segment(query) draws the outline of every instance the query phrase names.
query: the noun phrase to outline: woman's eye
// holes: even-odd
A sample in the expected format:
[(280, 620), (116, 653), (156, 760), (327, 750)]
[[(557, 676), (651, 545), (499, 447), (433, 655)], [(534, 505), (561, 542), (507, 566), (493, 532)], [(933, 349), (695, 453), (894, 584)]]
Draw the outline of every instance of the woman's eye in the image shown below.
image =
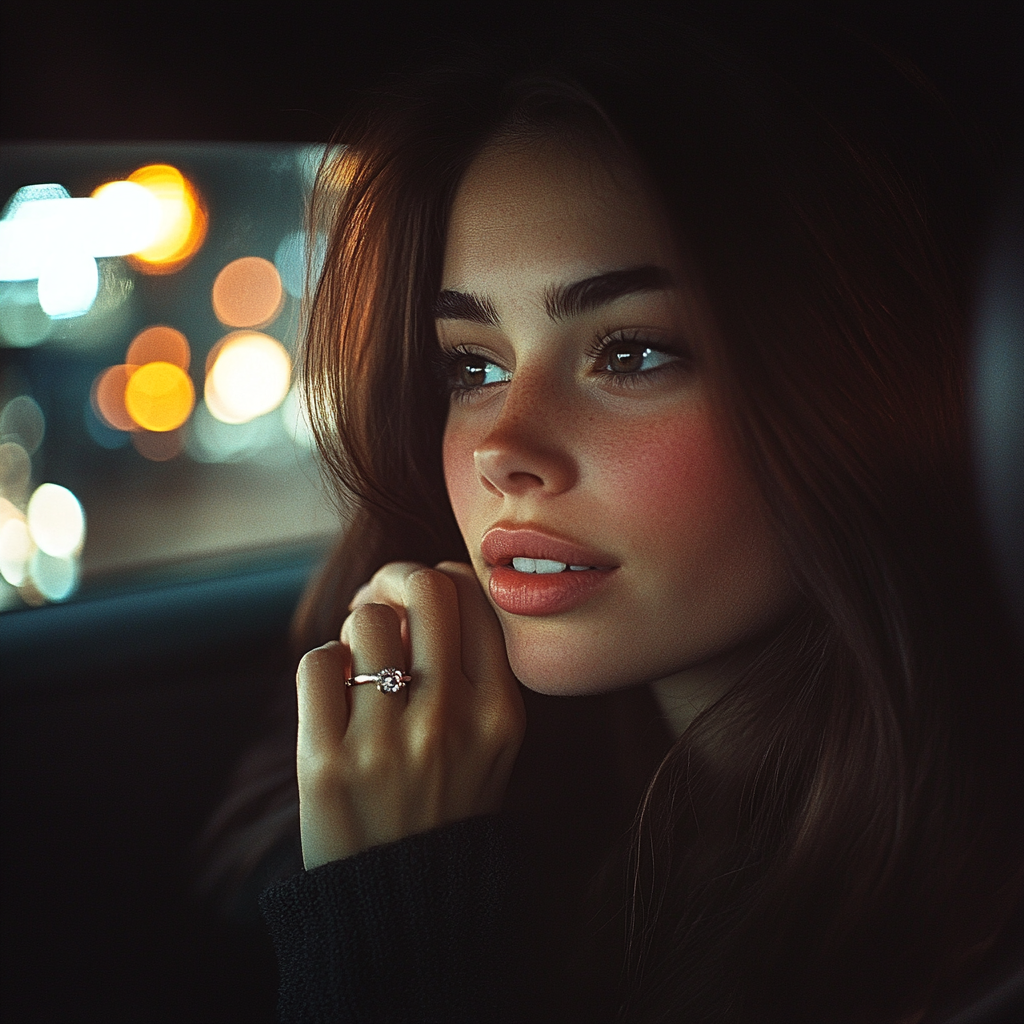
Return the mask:
[(474, 389), (491, 384), (505, 382), (511, 379), (511, 374), (498, 365), (479, 356), (471, 354), (464, 354), (456, 359), (452, 367), (451, 379), (454, 386), (460, 389)]
[(667, 352), (652, 347), (641, 342), (625, 341), (620, 340), (608, 343), (603, 346), (598, 358), (599, 367), (603, 372), (615, 375), (635, 375), (659, 369), (679, 361), (679, 357)]

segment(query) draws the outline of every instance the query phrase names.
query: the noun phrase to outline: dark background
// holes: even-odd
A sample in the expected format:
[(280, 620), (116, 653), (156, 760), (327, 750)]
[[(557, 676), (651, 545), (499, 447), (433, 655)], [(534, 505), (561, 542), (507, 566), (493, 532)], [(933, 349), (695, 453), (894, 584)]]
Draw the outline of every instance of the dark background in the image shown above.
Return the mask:
[(327, 138), (355, 89), (383, 72), (401, 69), (430, 55), (497, 39), (537, 55), (596, 20), (631, 20), (633, 10), (681, 13), (696, 23), (710, 22), (757, 34), (765, 23), (783, 23), (792, 35), (821, 23), (838, 22), (912, 59), (958, 109), (998, 135), (1019, 131), (1022, 109), (1020, 2), (867, 2), (863, 0), (743, 3), (730, 0), (666, 3), (417, 3), (406, 5), (389, 0), (280, 5), (261, 9), (257, 4), (174, 4), (152, 0), (143, 4), (8, 4), (3, 18), (0, 105), (0, 136), (5, 140), (163, 140), (314, 141)]
[[(2, 1013), (10, 1021), (249, 1021), (273, 1018), (274, 966), (257, 921), (226, 920), (190, 894), (194, 837), (218, 800), (231, 765), (264, 724), (261, 706), (280, 675), (287, 619), (302, 580), (270, 576), (239, 581), (253, 607), (226, 602), (216, 585), (194, 583), (95, 609), (96, 622), (70, 622), (70, 606), (44, 609), (52, 642), (75, 668), (41, 682), (3, 662), (3, 623), (0, 619), (4, 852)], [(418, 5), (411, 13), (398, 3), (283, 4), (264, 13), (256, 4), (165, 5), (149, 0), (142, 5), (9, 4), (0, 29), (0, 141), (100, 141), (167, 140), (314, 141), (327, 139), (359, 88), (382, 74), (496, 38), (539, 56), (594, 19), (630, 19), (622, 4)], [(656, 6), (758, 38), (780, 32), (797, 38), (835, 20), (919, 65), (978, 144), (977, 171), (946, 196), (981, 214), (1020, 135), (1023, 101), (1018, 2), (931, 4), (747, 4), (716, 2)], [(210, 650), (195, 643), (196, 622), (216, 623), (219, 632)], [(115, 664), (101, 652), (115, 647), (132, 652)]]

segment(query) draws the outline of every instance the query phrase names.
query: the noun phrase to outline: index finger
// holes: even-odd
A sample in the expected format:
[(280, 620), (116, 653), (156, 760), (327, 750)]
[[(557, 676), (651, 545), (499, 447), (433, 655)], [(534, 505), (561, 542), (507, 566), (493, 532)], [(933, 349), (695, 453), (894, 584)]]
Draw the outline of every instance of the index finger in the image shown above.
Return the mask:
[(461, 659), (464, 673), (476, 684), (484, 684), (491, 680), (497, 681), (511, 675), (502, 628), (471, 566), (465, 563), (441, 562), (435, 568), (453, 580), (457, 591), (461, 624)]

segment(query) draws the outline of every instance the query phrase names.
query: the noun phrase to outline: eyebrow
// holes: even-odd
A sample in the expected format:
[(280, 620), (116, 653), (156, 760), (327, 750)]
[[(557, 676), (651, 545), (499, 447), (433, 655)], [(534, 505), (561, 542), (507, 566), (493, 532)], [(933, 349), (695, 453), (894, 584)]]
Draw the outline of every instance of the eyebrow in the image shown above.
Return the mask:
[(468, 321), (489, 326), (498, 326), (500, 322), (496, 311), (490, 302), (475, 295), (452, 290), (442, 290), (434, 303), (434, 319)]
[[(645, 266), (613, 271), (549, 289), (544, 296), (545, 309), (550, 319), (557, 322), (582, 315), (624, 296), (647, 291), (666, 290), (673, 286), (672, 276), (666, 268), (654, 265)], [(462, 320), (489, 326), (500, 326), (500, 320), (492, 303), (488, 300), (472, 294), (451, 290), (442, 290), (434, 305), (434, 318), (442, 320)]]

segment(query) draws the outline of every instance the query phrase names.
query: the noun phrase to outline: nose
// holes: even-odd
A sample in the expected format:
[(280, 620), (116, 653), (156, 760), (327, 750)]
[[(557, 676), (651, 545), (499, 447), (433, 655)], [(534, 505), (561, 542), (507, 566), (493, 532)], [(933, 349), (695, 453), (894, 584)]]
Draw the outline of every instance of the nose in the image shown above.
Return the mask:
[(578, 479), (578, 465), (572, 450), (572, 409), (565, 399), (548, 388), (534, 385), (528, 379), (514, 378), (507, 389), (501, 409), (487, 434), (474, 449), (474, 464), (483, 486), (495, 493), (508, 496), (555, 495), (570, 489)]

